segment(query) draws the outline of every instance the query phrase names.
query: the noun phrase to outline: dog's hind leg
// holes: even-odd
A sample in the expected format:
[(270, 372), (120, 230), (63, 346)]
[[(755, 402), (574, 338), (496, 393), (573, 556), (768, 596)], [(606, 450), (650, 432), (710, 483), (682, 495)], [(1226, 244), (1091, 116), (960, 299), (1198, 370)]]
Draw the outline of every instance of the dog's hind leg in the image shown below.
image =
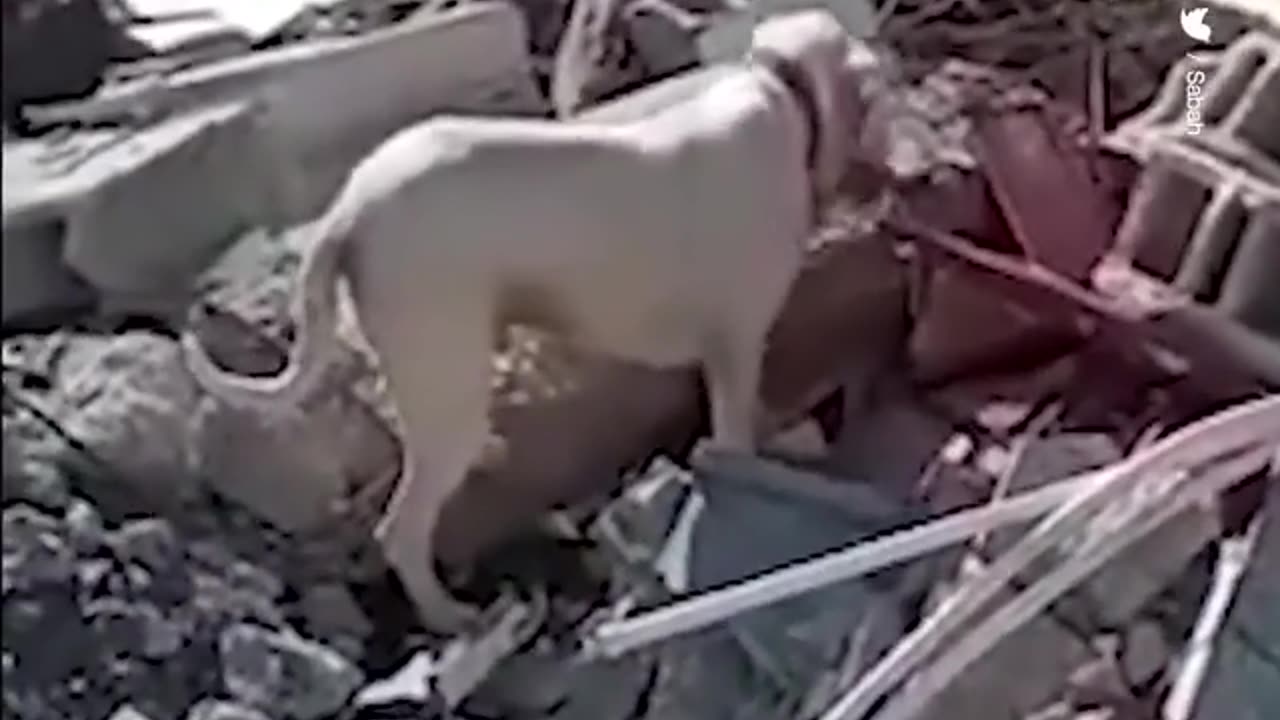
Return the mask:
[(380, 351), (381, 361), (405, 429), (405, 468), (376, 536), (389, 565), (396, 571), (424, 626), (437, 632), (454, 632), (465, 629), (477, 611), (453, 597), (443, 585), (434, 567), (433, 535), (445, 502), (463, 483), (472, 464), (479, 458), (488, 435), (493, 318), (487, 303), (454, 301), (431, 308), (416, 307), (407, 309), (408, 316), (395, 323), (372, 323), (370, 339)]

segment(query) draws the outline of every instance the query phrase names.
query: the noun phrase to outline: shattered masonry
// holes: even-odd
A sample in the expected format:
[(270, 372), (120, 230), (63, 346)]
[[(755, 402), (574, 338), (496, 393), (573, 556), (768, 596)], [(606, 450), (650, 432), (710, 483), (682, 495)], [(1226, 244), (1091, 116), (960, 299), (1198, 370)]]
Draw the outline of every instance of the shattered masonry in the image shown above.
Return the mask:
[[(558, 55), (575, 59), (566, 86), (582, 108), (562, 122), (616, 122), (651, 112), (707, 86), (746, 48), (753, 22), (796, 3), (704, 0), (327, 0), (210, 6), (207, 14), (165, 18), (165, 0), (27, 0), (5, 4), (3, 639), (3, 713), (25, 720), (361, 720), (466, 716), (548, 720), (991, 720), (1269, 719), (1277, 701), (1277, 477), (1264, 466), (1280, 440), (1274, 411), (1280, 364), (1280, 31), (1254, 0), (1207, 2), (1214, 42), (1199, 47), (1160, 4), (919, 0), (829, 3), (849, 32), (872, 42), (858, 96), (869, 104), (858, 171), (811, 240), (813, 251), (770, 338), (761, 393), (777, 427), (757, 458), (696, 449), (706, 424), (694, 373), (653, 370), (583, 353), (533, 328), (509, 328), (493, 368), (495, 433), (485, 459), (449, 503), (437, 537), (439, 559), (462, 596), (487, 609), (476, 632), (445, 638), (424, 635), (368, 537), (401, 462), (395, 408), (349, 307), (341, 323), (342, 351), (306, 412), (273, 416), (231, 408), (195, 388), (173, 336), (190, 321), (227, 366), (260, 375), (280, 368), (292, 339), (289, 292), (308, 238), (303, 220), (322, 208), (352, 164), (395, 128), (441, 111), (545, 117), (553, 111)], [(587, 32), (566, 45), (567, 18), (587, 10)], [(958, 602), (972, 617), (940, 634)], [(1113, 482), (1090, 501), (1082, 488), (1099, 477)], [(15, 124), (11, 90), (32, 101)], [(1130, 473), (1139, 459), (1172, 472)], [(1221, 421), (1255, 412), (1248, 428)]]

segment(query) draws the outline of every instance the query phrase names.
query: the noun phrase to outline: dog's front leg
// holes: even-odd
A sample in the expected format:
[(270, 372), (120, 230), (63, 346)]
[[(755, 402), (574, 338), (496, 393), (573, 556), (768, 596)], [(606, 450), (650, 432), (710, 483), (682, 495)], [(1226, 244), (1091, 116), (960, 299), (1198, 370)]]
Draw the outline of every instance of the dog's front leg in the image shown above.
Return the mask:
[(702, 370), (710, 407), (711, 423), (711, 444), (718, 449), (753, 453), (756, 443), (758, 394), (763, 360), (764, 335), (757, 333), (742, 333), (734, 334), (715, 331), (707, 344)]

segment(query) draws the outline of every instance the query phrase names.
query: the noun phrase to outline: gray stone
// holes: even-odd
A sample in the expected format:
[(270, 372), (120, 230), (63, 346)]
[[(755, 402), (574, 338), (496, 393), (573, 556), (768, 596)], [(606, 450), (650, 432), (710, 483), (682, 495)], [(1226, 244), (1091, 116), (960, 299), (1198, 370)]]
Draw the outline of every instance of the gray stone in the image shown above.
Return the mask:
[(363, 673), (336, 651), (288, 631), (278, 631), (243, 623), (230, 626), (220, 637), (219, 649), (224, 683), (229, 694), (247, 705), (299, 720), (315, 720), (339, 710), (364, 682)]
[(86, 338), (78, 340), (59, 363), (55, 394), (51, 398), (51, 414), (58, 417), (67, 431), (106, 464), (111, 477), (102, 479), (126, 483), (133, 495), (161, 510), (193, 499), (200, 485), (189, 464), (188, 427), (199, 397), (192, 378), (186, 371), (178, 345), (170, 339), (145, 332), (131, 332), (104, 339)]
[(1139, 685), (1144, 683), (1166, 668), (1171, 658), (1171, 652), (1160, 625), (1153, 621), (1141, 620), (1132, 624), (1126, 631), (1121, 659), (1126, 678), (1132, 683)]
[(146, 640), (146, 620), (143, 616), (143, 607), (117, 597), (108, 597), (93, 601), (84, 608), (84, 616), (93, 629), (103, 651), (107, 657), (121, 659), (141, 656)]
[(6, 433), (4, 464), (3, 468), (4, 498), (6, 502), (25, 502), (46, 511), (57, 512), (65, 510), (71, 502), (71, 494), (67, 479), (61, 469), (54, 464), (38, 458), (24, 457), (16, 450), (9, 450), (18, 443)]
[(75, 579), (74, 555), (63, 534), (62, 528), (56, 519), (28, 505), (20, 504), (5, 508), (3, 515), (3, 558), (1, 587), (6, 598), (15, 593), (29, 592), (46, 585), (70, 587)]
[[(838, 684), (825, 676), (835, 667), (853, 674), (862, 670), (902, 632), (902, 620), (892, 599), (903, 574), (891, 570), (875, 578), (843, 583), (739, 616), (723, 626), (671, 641), (664, 649), (649, 717), (666, 719), (721, 717), (750, 718), (795, 717), (831, 703)], [(907, 513), (862, 484), (836, 482), (825, 477), (750, 458), (714, 458), (695, 462), (696, 485), (707, 501), (692, 534), (690, 565), (691, 591), (725, 585), (844, 545), (903, 522)]]
[(258, 565), (242, 560), (235, 560), (226, 569), (226, 578), (231, 585), (236, 588), (271, 601), (277, 600), (284, 591), (284, 584), (279, 578)]
[(63, 261), (64, 227), (60, 222), (48, 221), (11, 229), (6, 222), (0, 249), (0, 312), (5, 326), (25, 321), (46, 321), (50, 318), (79, 313), (95, 307), (99, 296), (92, 286), (73, 272)]
[[(344, 390), (357, 388), (358, 381), (376, 385), (370, 361), (358, 351), (345, 349), (332, 363), (332, 372), (321, 384), (308, 412), (267, 413), (231, 406), (206, 395), (192, 417), (193, 462), (218, 490), (285, 531), (302, 531), (330, 519), (332, 509), (352, 488), (396, 472), (400, 459), (399, 445), (389, 420), (361, 398)], [(306, 235), (303, 228), (285, 237), (254, 232), (235, 245), (203, 278), (207, 298), (228, 311), (203, 320), (196, 328), (206, 346), (222, 365), (250, 375), (277, 371), (285, 354), (263, 340), (264, 332), (279, 338), (289, 324), (289, 299), (300, 253), (295, 241)], [(342, 335), (350, 347), (354, 338), (348, 333)]]
[(116, 597), (106, 597), (89, 602), (84, 608), (84, 615), (97, 634), (101, 647), (116, 657), (142, 659), (158, 661), (171, 657), (184, 647), (186, 638), (183, 626), (162, 614), (156, 607), (145, 602), (132, 602)]
[(868, 0), (748, 0), (734, 9), (715, 15), (711, 26), (700, 34), (698, 41), (700, 57), (706, 62), (733, 62), (740, 59), (749, 46), (752, 27), (764, 18), (794, 10), (817, 6), (832, 12), (851, 36), (862, 39), (869, 37), (875, 33), (875, 12)]
[(169, 570), (184, 561), (184, 552), (170, 523), (159, 517), (127, 522), (120, 526), (111, 536), (111, 542), (120, 558), (125, 561), (136, 563), (152, 572), (161, 572)]
[(628, 34), (650, 77), (659, 77), (696, 65), (699, 60), (694, 30), (682, 25), (678, 15), (663, 7), (663, 2), (636, 2), (627, 5), (621, 14)]

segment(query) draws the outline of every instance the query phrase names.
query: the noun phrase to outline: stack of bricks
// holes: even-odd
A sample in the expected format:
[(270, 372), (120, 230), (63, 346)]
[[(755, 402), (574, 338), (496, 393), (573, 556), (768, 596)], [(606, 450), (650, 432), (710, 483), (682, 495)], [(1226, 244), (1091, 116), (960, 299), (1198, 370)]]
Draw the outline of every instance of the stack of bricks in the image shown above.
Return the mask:
[(1255, 31), (1240, 38), (1223, 52), (1190, 55), (1173, 67), (1159, 95), (1149, 108), (1120, 127), (1109, 140), (1111, 146), (1145, 161), (1145, 170), (1135, 189), (1116, 241), (1115, 252), (1135, 268), (1169, 284), (1203, 304), (1212, 307), (1257, 333), (1280, 342), (1280, 238), (1280, 38)]

